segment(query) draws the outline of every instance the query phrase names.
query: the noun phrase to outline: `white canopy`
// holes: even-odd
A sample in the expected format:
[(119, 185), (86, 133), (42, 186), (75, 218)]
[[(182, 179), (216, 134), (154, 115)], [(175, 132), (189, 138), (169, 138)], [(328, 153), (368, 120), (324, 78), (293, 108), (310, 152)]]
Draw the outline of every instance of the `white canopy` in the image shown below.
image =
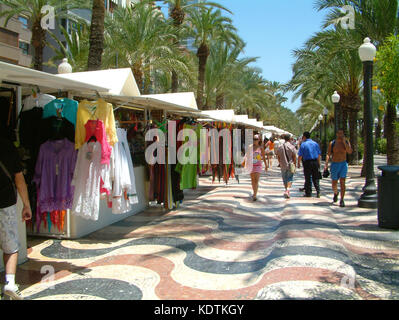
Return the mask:
[(80, 72), (76, 72), (64, 74), (59, 74), (55, 76), (59, 78), (74, 80), (83, 82), (91, 85), (105, 87), (108, 89), (104, 90), (97, 90), (101, 93), (105, 92), (113, 95), (128, 96), (140, 96), (140, 92), (132, 72), (130, 68), (125, 68), (121, 69), (113, 69), (94, 71)]
[(248, 121), (248, 115), (236, 115), (235, 118), (236, 122), (242, 124), (246, 124), (246, 121)]
[(198, 111), (198, 107), (196, 102), (195, 95), (193, 92), (183, 92), (179, 93), (172, 93), (162, 94), (144, 95), (141, 97), (146, 98), (154, 99), (181, 106), (185, 108), (194, 110)]
[(204, 110), (206, 111), (202, 111), (202, 114), (214, 120), (223, 122), (230, 123), (232, 124), (236, 122), (235, 118), (235, 114), (234, 110)]
[(263, 130), (263, 122), (261, 127), (259, 122), (255, 119), (248, 119), (248, 115), (241, 115), (234, 118), (236, 118), (236, 122), (245, 126), (251, 127), (255, 129), (262, 130)]
[(60, 78), (59, 76), (44, 72), (3, 62), (0, 62), (0, 81), (12, 84), (15, 84), (23, 86), (39, 86), (42, 92), (57, 90), (70, 91), (77, 90), (80, 92), (92, 92), (96, 91), (105, 92), (109, 90), (105, 85), (100, 83), (96, 84), (92, 83), (87, 83), (78, 78), (74, 79)]
[(262, 121), (258, 121), (257, 124), (258, 127), (263, 130), (264, 123)]

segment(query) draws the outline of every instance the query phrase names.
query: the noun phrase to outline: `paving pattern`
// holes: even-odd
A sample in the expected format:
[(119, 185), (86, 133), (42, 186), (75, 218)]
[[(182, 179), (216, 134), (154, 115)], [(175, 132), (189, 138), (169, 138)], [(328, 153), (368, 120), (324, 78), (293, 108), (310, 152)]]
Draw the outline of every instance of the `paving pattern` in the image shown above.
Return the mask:
[[(351, 168), (348, 183), (347, 207), (343, 209), (331, 204), (330, 180), (322, 180), (322, 199), (304, 198), (298, 190), (303, 184), (303, 174), (298, 172), (291, 200), (285, 200), (279, 169), (275, 168), (262, 176), (258, 202), (252, 202), (250, 177), (240, 177), (240, 185), (234, 180), (230, 186), (212, 185), (209, 177), (201, 177), (201, 188), (187, 192), (185, 201), (179, 209), (169, 212), (155, 207), (90, 235), (83, 239), (72, 241), (29, 239), (29, 261), (20, 267), (17, 276), (17, 281), (27, 299), (199, 300), (340, 299), (399, 299), (399, 232), (380, 229), (377, 222), (377, 211), (360, 209), (356, 205), (365, 181), (359, 177), (360, 167)], [(51, 268), (55, 270), (54, 276), (45, 272)]]

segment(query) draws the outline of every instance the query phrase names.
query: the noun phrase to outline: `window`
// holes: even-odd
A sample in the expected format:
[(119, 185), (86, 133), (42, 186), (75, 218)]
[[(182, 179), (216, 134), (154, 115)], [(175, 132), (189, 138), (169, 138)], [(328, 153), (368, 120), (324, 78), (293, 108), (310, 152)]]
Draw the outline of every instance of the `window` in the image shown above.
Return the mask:
[(19, 20), (22, 24), (23, 28), (28, 29), (28, 19), (26, 17), (20, 16), (19, 15)]
[(1, 28), (0, 26), (0, 43), (4, 43), (9, 45), (11, 46), (18, 47), (18, 33), (13, 32), (4, 28)]
[(29, 55), (29, 43), (21, 41), (19, 43), (19, 47), (22, 51), (23, 54), (28, 55)]
[(67, 19), (63, 18), (62, 20), (61, 18), (61, 26), (65, 29), (67, 29)]

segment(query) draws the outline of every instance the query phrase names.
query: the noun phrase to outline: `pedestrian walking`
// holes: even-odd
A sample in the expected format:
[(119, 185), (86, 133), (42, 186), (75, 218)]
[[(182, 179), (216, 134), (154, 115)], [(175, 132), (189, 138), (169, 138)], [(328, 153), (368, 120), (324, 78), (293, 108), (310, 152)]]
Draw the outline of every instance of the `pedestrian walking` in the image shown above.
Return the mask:
[(292, 186), (295, 172), (296, 164), (296, 160), (297, 154), (295, 146), (290, 143), (290, 136), (291, 135), (287, 134), (282, 136), (285, 142), (276, 150), (278, 160), (280, 165), (281, 171), (282, 176), (285, 189), (284, 198), (289, 199), (290, 197), (290, 190)]
[(272, 164), (273, 158), (275, 155), (275, 142), (273, 137), (272, 136), (268, 142), (267, 141), (266, 148), (267, 164), (268, 168), (272, 169)]
[(265, 161), (266, 159), (265, 164), (266, 172), (268, 171), (269, 167), (267, 160), (267, 154), (268, 150), (269, 150), (267, 145), (269, 141), (269, 140), (266, 136), (263, 141), (263, 143), (262, 147), (265, 153), (264, 152), (265, 156)]
[(321, 175), (320, 171), (321, 163), (321, 151), (319, 145), (314, 141), (310, 137), (310, 132), (306, 132), (303, 134), (301, 146), (298, 153), (298, 168), (300, 168), (303, 160), (304, 171), (305, 177), (305, 197), (312, 197), (312, 181), (317, 193), (317, 198), (320, 198), (320, 183)]
[[(297, 142), (296, 148), (298, 152), (300, 148), (302, 143), (302, 137), (300, 137)], [(304, 184), (302, 188), (299, 188), (300, 193), (301, 192), (305, 192), (306, 188), (305, 190), (305, 181)], [(303, 168), (303, 158), (301, 162), (302, 166)], [(303, 169), (303, 174), (305, 174), (304, 170)]]
[(262, 172), (262, 161), (265, 165), (265, 169), (267, 172), (267, 168), (266, 157), (265, 152), (263, 148), (262, 141), (258, 135), (254, 135), (254, 142), (251, 148), (253, 154), (249, 155), (247, 154), (245, 158), (246, 164), (250, 161), (252, 161), (252, 166), (250, 174), (251, 178), (251, 182), (253, 191), (253, 195), (252, 197), (253, 201), (257, 201), (257, 196), (259, 185), (260, 176)]
[(324, 172), (328, 171), (330, 159), (331, 161), (331, 167), (332, 189), (334, 193), (334, 197), (333, 201), (335, 204), (338, 200), (339, 195), (338, 186), (338, 180), (340, 183), (341, 196), (340, 199), (340, 207), (345, 207), (345, 203), (344, 201), (346, 190), (346, 181), (348, 169), (347, 155), (352, 153), (353, 151), (350, 143), (346, 137), (343, 129), (337, 130), (337, 135), (336, 140), (332, 141), (329, 146), (328, 153), (326, 159), (325, 167)]
[(18, 192), (23, 202), (22, 221), (27, 221), (31, 219), (32, 215), (26, 183), (22, 172), (22, 168), (20, 159), (16, 149), (12, 143), (4, 138), (0, 138), (0, 145), (1, 149), (0, 158), (0, 243), (3, 254), (3, 259), (5, 267), (5, 284), (2, 294), (16, 300), (22, 300), (23, 298), (15, 281), (18, 258), (19, 246), (17, 211), (16, 210), (17, 196)]

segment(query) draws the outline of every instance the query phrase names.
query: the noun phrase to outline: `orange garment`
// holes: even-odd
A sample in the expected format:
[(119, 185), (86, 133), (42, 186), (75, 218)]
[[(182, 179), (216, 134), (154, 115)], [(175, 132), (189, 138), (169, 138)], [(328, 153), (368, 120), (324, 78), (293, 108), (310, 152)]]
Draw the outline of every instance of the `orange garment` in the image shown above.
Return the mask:
[(275, 150), (274, 149), (274, 142), (268, 141), (266, 145), (269, 149), (271, 151)]

